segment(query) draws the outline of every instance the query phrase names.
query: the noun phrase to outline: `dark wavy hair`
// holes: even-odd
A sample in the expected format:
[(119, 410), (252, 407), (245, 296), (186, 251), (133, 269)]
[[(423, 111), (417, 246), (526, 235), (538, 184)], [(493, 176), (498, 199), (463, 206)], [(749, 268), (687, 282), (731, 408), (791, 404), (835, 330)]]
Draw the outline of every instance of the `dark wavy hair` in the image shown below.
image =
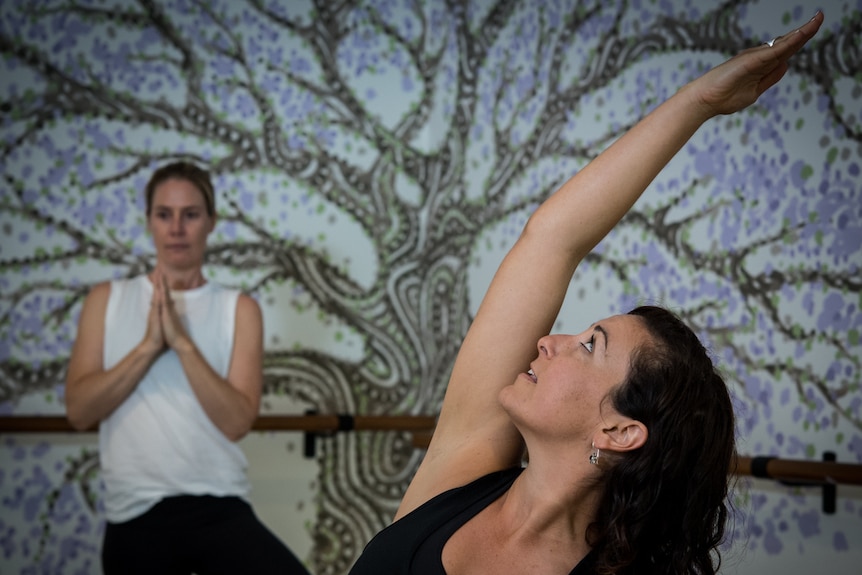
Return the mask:
[(619, 413), (641, 421), (648, 428), (648, 437), (642, 448), (623, 454), (615, 454), (603, 465), (605, 490), (596, 521), (591, 526), (587, 538), (597, 553), (596, 573), (603, 575), (639, 574), (714, 575), (721, 563), (718, 546), (723, 540), (730, 504), (728, 495), (735, 450), (735, 418), (728, 389), (697, 336), (672, 311), (656, 306), (641, 306), (628, 313), (641, 318), (653, 340), (633, 353), (628, 378), (612, 391), (608, 399)]
[(183, 161), (177, 161), (163, 166), (154, 171), (145, 187), (145, 204), (147, 217), (151, 214), (153, 198), (157, 187), (164, 182), (171, 179), (184, 180), (189, 182), (199, 190), (203, 197), (207, 214), (211, 217), (215, 216), (216, 209), (214, 187), (208, 171), (194, 164)]

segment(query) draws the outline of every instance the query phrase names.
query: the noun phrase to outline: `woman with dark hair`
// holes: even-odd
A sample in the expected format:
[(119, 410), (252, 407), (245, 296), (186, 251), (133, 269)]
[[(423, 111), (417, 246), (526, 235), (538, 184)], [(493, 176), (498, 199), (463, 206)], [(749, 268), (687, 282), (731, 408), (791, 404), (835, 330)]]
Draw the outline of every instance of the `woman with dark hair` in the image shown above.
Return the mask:
[(698, 338), (679, 318), (664, 308), (644, 305), (628, 313), (639, 318), (649, 340), (632, 351), (627, 377), (608, 395), (613, 410), (644, 423), (649, 436), (634, 456), (622, 456), (611, 450), (601, 454), (606, 460), (604, 482), (614, 488), (605, 490), (596, 519), (587, 532), (591, 545), (607, 550), (610, 565), (651, 561), (642, 551), (652, 552), (668, 541), (676, 542), (662, 573), (713, 573), (711, 553), (721, 541), (727, 516), (728, 477), (734, 453), (734, 414), (727, 388)]
[(102, 567), (106, 574), (214, 575), (219, 574), (308, 574), (292, 552), (256, 517), (248, 501), (247, 460), (237, 443), (250, 429), (258, 413), (262, 383), (263, 329), (259, 304), (248, 295), (207, 282), (202, 271), (208, 238), (216, 222), (215, 195), (208, 171), (189, 163), (175, 162), (157, 169), (145, 188), (147, 227), (155, 246), (156, 264), (150, 274), (98, 284), (89, 292), (81, 312), (76, 340), (69, 362), (65, 395), (67, 418), (79, 430), (99, 425), (99, 453), (105, 496), (106, 525), (102, 551)]
[(537, 209), (496, 273), (459, 350), (431, 444), (397, 511), (395, 521), (368, 544), (351, 575), (446, 574), (450, 575), (715, 574), (720, 563), (717, 548), (723, 537), (728, 510), (728, 484), (734, 452), (734, 418), (729, 392), (696, 335), (668, 310), (648, 306), (605, 319), (574, 335), (549, 335), (577, 265), (626, 213), (657, 174), (706, 120), (745, 108), (784, 76), (790, 59), (818, 30), (824, 18), (819, 12), (801, 28), (764, 45), (748, 49), (680, 89), (555, 192)]

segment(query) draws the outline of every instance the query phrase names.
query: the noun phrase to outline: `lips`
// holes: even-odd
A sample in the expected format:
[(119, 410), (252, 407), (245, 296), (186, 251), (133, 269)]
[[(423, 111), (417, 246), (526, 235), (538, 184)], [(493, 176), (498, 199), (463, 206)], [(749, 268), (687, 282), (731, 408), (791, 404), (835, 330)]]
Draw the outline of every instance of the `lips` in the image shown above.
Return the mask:
[(529, 378), (534, 382), (532, 383), (537, 383), (537, 378), (532, 368), (530, 368), (526, 373)]

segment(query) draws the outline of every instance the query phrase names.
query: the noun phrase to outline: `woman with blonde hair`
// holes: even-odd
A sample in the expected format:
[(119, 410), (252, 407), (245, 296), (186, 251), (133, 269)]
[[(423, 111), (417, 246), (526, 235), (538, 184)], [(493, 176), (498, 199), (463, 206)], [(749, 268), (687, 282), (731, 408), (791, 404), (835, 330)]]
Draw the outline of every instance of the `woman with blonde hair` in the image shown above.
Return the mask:
[(248, 502), (247, 460), (237, 443), (250, 429), (258, 413), (262, 384), (263, 331), (260, 307), (250, 296), (208, 282), (202, 273), (207, 239), (216, 224), (215, 195), (208, 172), (190, 163), (176, 162), (157, 169), (145, 189), (147, 226), (155, 246), (156, 266), (148, 275), (98, 284), (87, 296), (80, 316), (77, 336), (68, 367), (65, 397), (68, 420), (79, 430), (99, 425), (99, 454), (105, 489), (106, 526), (102, 551), (103, 570), (107, 575), (270, 574), (307, 574), (290, 550), (258, 520)]

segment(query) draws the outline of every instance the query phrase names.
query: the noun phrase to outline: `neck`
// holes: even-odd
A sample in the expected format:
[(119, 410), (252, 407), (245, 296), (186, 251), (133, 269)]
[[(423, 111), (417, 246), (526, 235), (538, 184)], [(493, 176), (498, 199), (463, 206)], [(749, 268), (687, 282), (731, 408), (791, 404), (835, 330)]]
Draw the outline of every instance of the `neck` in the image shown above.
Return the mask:
[[(164, 266), (160, 266), (161, 274), (167, 279), (167, 285), (169, 289), (178, 291), (194, 289), (203, 286), (206, 282), (200, 267), (188, 270), (181, 270), (171, 269)], [(155, 277), (151, 272), (149, 276), (152, 282)]]
[(519, 525), (529, 532), (544, 533), (563, 539), (567, 539), (577, 546), (583, 545), (584, 555), (589, 549), (585, 540), (587, 528), (595, 520), (605, 486), (596, 475), (597, 470), (586, 459), (580, 464), (575, 460), (568, 465), (558, 457), (544, 459), (531, 451), (529, 464), (510, 489), (503, 507), (513, 525)]

